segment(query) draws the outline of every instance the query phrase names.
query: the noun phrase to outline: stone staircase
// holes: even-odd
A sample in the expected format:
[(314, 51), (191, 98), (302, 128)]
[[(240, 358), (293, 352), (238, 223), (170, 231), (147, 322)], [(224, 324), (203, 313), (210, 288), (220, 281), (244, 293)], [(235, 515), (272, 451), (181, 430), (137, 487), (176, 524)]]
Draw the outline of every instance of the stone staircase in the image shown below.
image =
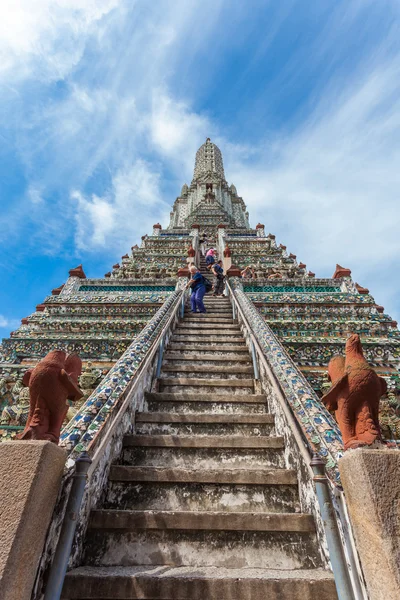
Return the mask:
[(251, 359), (239, 327), (233, 319), (231, 305), (227, 299), (206, 297), (207, 314), (201, 315), (187, 313), (177, 328), (166, 351), (161, 376), (152, 392), (146, 393), (146, 411), (136, 415), (136, 435), (126, 435), (121, 460), (111, 468), (108, 491), (102, 508), (92, 512), (85, 548), (84, 565), (67, 573), (62, 598), (74, 599), (233, 600), (333, 600), (337, 598), (332, 574), (322, 568), (312, 515), (300, 512), (296, 472), (285, 468), (283, 439), (274, 434), (274, 417), (267, 410), (267, 398), (256, 392)]

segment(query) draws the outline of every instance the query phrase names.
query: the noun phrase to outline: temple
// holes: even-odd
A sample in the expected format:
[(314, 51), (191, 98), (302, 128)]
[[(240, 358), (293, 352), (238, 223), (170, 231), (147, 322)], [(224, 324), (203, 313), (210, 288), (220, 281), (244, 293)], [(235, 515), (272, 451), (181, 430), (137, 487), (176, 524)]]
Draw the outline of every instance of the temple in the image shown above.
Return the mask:
[[(336, 264), (331, 278), (319, 278), (259, 223), (252, 228), (246, 206), (235, 186), (226, 181), (221, 150), (209, 138), (197, 151), (191, 185), (184, 184), (172, 207), (169, 224), (157, 224), (102, 279), (88, 278), (82, 265), (70, 269), (68, 279), (44, 298), (0, 347), (1, 473), (0, 512), (5, 512), (4, 549), (0, 583), (5, 598), (85, 600), (125, 599), (160, 600), (269, 598), (273, 600), (375, 600), (397, 598), (400, 581), (397, 512), (389, 510), (398, 494), (400, 427), (399, 382), (400, 339), (397, 325), (361, 284), (352, 281), (350, 269)], [(224, 296), (205, 295), (206, 314), (192, 314), (187, 289), (191, 262), (208, 278), (203, 240), (217, 251), (225, 269)], [(25, 595), (16, 595), (16, 585), (26, 587)]]
[(381, 425), (385, 439), (400, 439), (400, 420), (399, 387), (400, 335), (396, 324), (375, 301), (368, 289), (351, 280), (351, 270), (337, 265), (331, 278), (317, 278), (313, 272), (260, 224), (251, 228), (245, 202), (239, 195), (234, 184), (227, 184), (221, 150), (208, 138), (196, 153), (193, 177), (190, 186), (184, 184), (172, 207), (169, 224), (164, 228), (157, 223), (150, 234), (143, 235), (140, 246), (134, 245), (104, 277), (99, 279), (88, 278), (81, 265), (70, 270), (68, 279), (37, 305), (34, 312), (21, 320), (21, 326), (2, 342), (0, 349), (0, 388), (1, 440), (13, 438), (25, 424), (29, 407), (29, 395), (21, 383), (24, 372), (54, 348), (78, 353), (85, 365), (80, 380), (85, 395), (79, 404), (71, 407), (68, 416), (72, 417), (135, 338), (179, 285), (179, 279), (188, 277), (187, 264), (198, 250), (199, 235), (205, 232), (209, 241), (217, 248), (228, 276), (237, 277), (246, 266), (252, 266), (255, 278), (243, 280), (237, 283), (283, 344), (314, 390), (321, 397), (329, 384), (326, 379), (326, 367), (331, 357), (341, 352), (349, 333), (358, 333), (361, 337), (367, 360), (387, 382), (389, 392), (381, 403)]

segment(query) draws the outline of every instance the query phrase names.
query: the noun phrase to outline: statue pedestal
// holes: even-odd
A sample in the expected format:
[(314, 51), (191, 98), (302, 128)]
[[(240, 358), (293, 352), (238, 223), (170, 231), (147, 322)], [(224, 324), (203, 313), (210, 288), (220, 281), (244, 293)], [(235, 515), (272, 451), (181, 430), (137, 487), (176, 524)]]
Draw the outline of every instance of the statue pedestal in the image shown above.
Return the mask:
[(351, 521), (370, 600), (399, 600), (400, 594), (400, 451), (387, 449), (377, 450), (360, 448), (346, 452), (339, 462), (340, 475), (345, 494)]
[(66, 459), (66, 452), (53, 443), (46, 441), (14, 441), (0, 443), (0, 512), (1, 516), (0, 525), (0, 600), (30, 600), (38, 565), (43, 549), (45, 538), (59, 490), (62, 475)]

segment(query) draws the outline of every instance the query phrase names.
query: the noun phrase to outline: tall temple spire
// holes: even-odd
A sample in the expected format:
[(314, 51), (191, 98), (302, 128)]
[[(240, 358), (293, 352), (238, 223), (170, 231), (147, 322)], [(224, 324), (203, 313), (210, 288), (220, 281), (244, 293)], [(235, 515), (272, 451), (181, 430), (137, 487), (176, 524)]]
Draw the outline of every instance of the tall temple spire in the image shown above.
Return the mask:
[(216, 226), (221, 223), (225, 223), (231, 226), (247, 229), (249, 228), (248, 214), (243, 199), (238, 196), (236, 188), (232, 184), (229, 188), (225, 177), (222, 154), (219, 148), (208, 137), (205, 143), (199, 148), (196, 154), (193, 179), (190, 186), (183, 185), (181, 195), (176, 199), (171, 214), (169, 229), (179, 229), (191, 227), (195, 223), (205, 226)]
[(207, 138), (205, 143), (199, 148), (196, 154), (194, 171), (193, 182), (194, 183), (206, 176), (213, 175), (217, 175), (221, 180), (225, 181), (225, 176), (223, 164), (222, 154), (219, 148), (208, 138)]

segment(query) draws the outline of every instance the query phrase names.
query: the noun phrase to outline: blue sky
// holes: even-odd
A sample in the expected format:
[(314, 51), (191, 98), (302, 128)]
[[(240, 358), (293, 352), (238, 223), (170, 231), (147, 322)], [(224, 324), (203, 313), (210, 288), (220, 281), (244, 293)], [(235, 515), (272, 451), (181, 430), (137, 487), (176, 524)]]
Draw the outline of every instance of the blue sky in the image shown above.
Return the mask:
[(0, 264), (2, 279), (0, 294), (0, 336), (6, 336), (54, 288), (65, 282), (69, 269), (82, 262), (87, 276), (102, 276), (158, 220), (166, 226), (171, 205), (185, 182), (190, 183), (196, 149), (210, 136), (222, 149), (228, 183), (234, 183), (248, 205), (253, 226), (259, 221), (320, 277), (332, 276), (337, 262), (352, 269), (354, 279), (371, 290), (377, 302), (400, 321), (399, 232), (400, 158), (400, 3), (396, 0), (346, 0), (309, 2), (305, 0), (153, 0), (21, 0), (0, 5)]

